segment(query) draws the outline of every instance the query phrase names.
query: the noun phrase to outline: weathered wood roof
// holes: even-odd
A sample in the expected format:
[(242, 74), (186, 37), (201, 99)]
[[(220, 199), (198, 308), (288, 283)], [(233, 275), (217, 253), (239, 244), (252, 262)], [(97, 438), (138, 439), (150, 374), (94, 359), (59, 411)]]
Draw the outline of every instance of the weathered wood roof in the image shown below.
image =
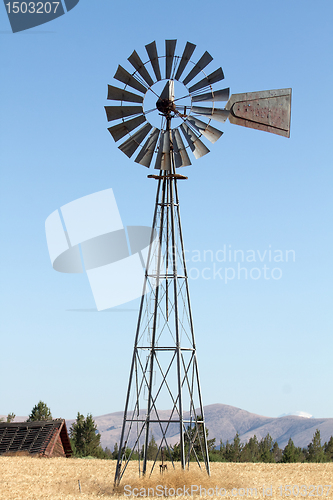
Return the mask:
[(65, 420), (60, 419), (50, 420), (28, 422), (0, 423), (0, 455), (7, 453), (13, 453), (23, 451), (33, 454), (37, 454), (47, 456), (51, 456), (56, 441), (59, 435), (66, 457), (72, 456), (72, 451), (70, 442), (67, 431)]

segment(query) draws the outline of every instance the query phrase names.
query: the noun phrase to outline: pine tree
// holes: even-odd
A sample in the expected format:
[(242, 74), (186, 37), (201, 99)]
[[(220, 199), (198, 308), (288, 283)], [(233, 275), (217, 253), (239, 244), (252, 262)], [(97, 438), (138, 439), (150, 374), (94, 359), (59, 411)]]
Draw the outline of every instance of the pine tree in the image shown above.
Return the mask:
[(104, 452), (104, 457), (102, 458), (109, 459), (113, 459), (113, 455), (111, 451), (108, 447), (105, 447)]
[[(199, 460), (203, 460), (202, 449), (204, 445), (204, 437), (203, 430), (204, 428), (202, 423), (195, 422), (192, 427), (188, 426), (187, 428), (187, 432), (184, 437), (184, 442), (185, 454), (186, 456), (189, 449), (190, 442), (192, 442), (191, 455), (191, 460), (196, 460), (195, 455), (197, 456)], [(216, 438), (208, 439), (209, 431), (207, 428), (205, 430), (208, 453), (215, 451), (215, 446)], [(199, 415), (196, 419), (197, 421), (201, 421), (202, 417)]]
[(275, 441), (273, 445), (272, 452), (273, 458), (276, 463), (280, 462), (282, 458), (282, 451), (279, 447), (277, 441)]
[(293, 442), (291, 438), (290, 438), (287, 445), (286, 446), (283, 451), (282, 456), (281, 462), (286, 463), (293, 463), (305, 461), (304, 460), (303, 454), (301, 448), (296, 447)]
[(37, 421), (46, 420), (52, 420), (52, 416), (51, 412), (49, 408), (44, 402), (40, 401), (39, 401), (37, 405), (34, 406), (28, 419), (27, 422)]
[(226, 461), (225, 454), (226, 447), (223, 443), (221, 438), (220, 441), (220, 445), (218, 454), (219, 456), (219, 461), (225, 462)]
[(325, 453), (322, 445), (321, 444), (321, 438), (319, 429), (316, 429), (316, 430), (311, 443), (308, 446), (307, 454), (306, 459), (308, 462), (312, 462), (321, 463), (326, 461)]
[(158, 448), (157, 444), (153, 435), (151, 435), (151, 438), (148, 445), (147, 452), (147, 459), (150, 460), (155, 460), (157, 457), (158, 459), (157, 455), (160, 456), (160, 453), (158, 453)]
[(226, 451), (225, 452), (225, 457), (228, 462), (240, 462), (241, 458), (241, 454), (243, 447), (240, 440), (239, 433), (237, 432), (234, 438), (233, 443), (229, 444), (227, 441)]
[(112, 457), (113, 459), (117, 460), (118, 458), (119, 451), (117, 441), (114, 446), (114, 449), (112, 453)]
[(248, 442), (243, 446), (243, 449), (241, 455), (241, 461), (244, 462), (259, 462), (259, 444), (256, 435), (254, 435), (254, 436), (250, 438)]
[(72, 425), (69, 432), (71, 440), (76, 456), (84, 457), (85, 456), (93, 456), (103, 458), (104, 453), (100, 445), (101, 436), (97, 431), (97, 426), (91, 414), (88, 414), (86, 418), (78, 412), (77, 419)]
[(333, 436), (331, 436), (328, 442), (324, 444), (324, 450), (327, 463), (333, 461)]
[(272, 451), (273, 445), (273, 440), (269, 433), (259, 442), (259, 449), (260, 461), (264, 463), (271, 463), (275, 461), (273, 455)]

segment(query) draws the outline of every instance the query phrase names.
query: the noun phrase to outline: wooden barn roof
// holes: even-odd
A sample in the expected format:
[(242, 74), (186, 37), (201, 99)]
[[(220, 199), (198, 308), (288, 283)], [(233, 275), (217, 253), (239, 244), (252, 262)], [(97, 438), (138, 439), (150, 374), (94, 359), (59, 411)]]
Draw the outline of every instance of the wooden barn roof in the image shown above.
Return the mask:
[(59, 435), (66, 457), (70, 457), (72, 454), (71, 446), (67, 431), (66, 424), (64, 419), (57, 419), (55, 420), (49, 420), (28, 422), (0, 423), (0, 455), (7, 453), (12, 453), (24, 451), (30, 454), (37, 454), (45, 456), (51, 456), (58, 437)]

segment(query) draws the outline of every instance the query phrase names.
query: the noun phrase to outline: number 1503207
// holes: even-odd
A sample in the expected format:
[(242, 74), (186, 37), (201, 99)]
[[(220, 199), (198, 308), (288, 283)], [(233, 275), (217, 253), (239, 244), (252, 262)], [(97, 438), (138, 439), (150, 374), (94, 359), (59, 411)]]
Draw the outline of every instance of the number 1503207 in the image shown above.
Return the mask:
[(279, 486), (278, 488), (281, 496), (288, 497), (315, 497), (319, 496), (319, 497), (323, 496), (327, 497), (331, 488), (331, 485), (316, 485), (318, 486), (312, 485), (307, 486), (305, 485), (286, 485), (284, 486)]
[(7, 10), (8, 14), (19, 14), (17, 13), (26, 14), (45, 14), (56, 13), (60, 2), (21, 2), (16, 1), (12, 2), (5, 3)]

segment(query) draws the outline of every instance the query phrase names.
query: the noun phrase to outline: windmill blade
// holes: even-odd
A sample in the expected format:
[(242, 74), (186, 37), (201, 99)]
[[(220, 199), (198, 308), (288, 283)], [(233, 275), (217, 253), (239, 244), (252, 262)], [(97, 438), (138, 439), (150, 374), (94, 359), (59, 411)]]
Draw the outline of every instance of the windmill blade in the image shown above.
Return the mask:
[(231, 123), (246, 127), (257, 129), (283, 136), (290, 137), (291, 92), (290, 88), (284, 89), (262, 91), (239, 94), (235, 94), (231, 96), (225, 108), (230, 110), (229, 119)]
[(130, 57), (129, 56), (128, 60), (141, 76), (149, 86), (152, 86), (154, 83), (152, 79), (144, 65), (144, 64), (135, 50), (134, 50)]
[(139, 82), (129, 73), (121, 66), (119, 65), (114, 77), (116, 79), (135, 89), (144, 94), (145, 93), (147, 89)]
[(177, 41), (178, 40), (167, 40), (165, 41), (166, 59), (166, 77), (167, 79), (171, 77), (171, 73), (174, 57), (175, 49)]
[(183, 166), (187, 166), (191, 165), (191, 162), (188, 155), (185, 147), (182, 140), (180, 133), (178, 129), (173, 129), (172, 132), (172, 136), (174, 155), (176, 169)]
[(167, 99), (171, 101), (174, 101), (174, 80), (168, 80), (159, 98), (161, 100)]
[(191, 111), (192, 112), (196, 114), (210, 118), (223, 123), (227, 120), (228, 116), (229, 118), (230, 111), (224, 109), (220, 109), (207, 107), (192, 106)]
[(109, 85), (108, 86), (108, 94), (107, 99), (110, 100), (122, 101), (135, 102), (142, 103), (143, 101), (143, 97), (138, 95), (116, 87)]
[(230, 88), (226, 88), (221, 90), (215, 91), (210, 91), (210, 92), (198, 95), (192, 97), (192, 101), (195, 102), (202, 102), (209, 101), (213, 102), (222, 101), (228, 101), (230, 92)]
[(135, 162), (140, 164), (149, 168), (156, 146), (160, 130), (154, 127), (146, 142), (143, 146), (140, 152), (136, 158), (135, 157)]
[(161, 135), (160, 140), (159, 147), (155, 164), (155, 169), (170, 171), (171, 169), (170, 145), (170, 140), (169, 131), (168, 130), (164, 131), (161, 131)]
[(189, 92), (194, 92), (200, 89), (213, 84), (219, 81), (224, 79), (224, 75), (221, 67), (209, 75), (207, 76), (196, 84), (189, 88)]
[(153, 126), (149, 123), (147, 123), (132, 136), (119, 146), (119, 149), (123, 152), (129, 157), (131, 157), (142, 141), (146, 136), (149, 132)]
[(154, 72), (156, 77), (157, 81), (161, 81), (161, 76), (158, 58), (157, 47), (156, 48), (156, 43), (155, 41), (145, 46), (146, 50), (152, 66)]
[(194, 117), (190, 116), (191, 117), (188, 117), (186, 121), (212, 143), (214, 143), (220, 138), (223, 133), (223, 132)]
[(202, 70), (213, 60), (212, 56), (206, 51), (199, 61), (196, 64), (187, 76), (183, 81), (183, 84), (186, 85)]
[(184, 123), (180, 124), (180, 128), (186, 140), (196, 159), (200, 158), (201, 157), (210, 152), (210, 151), (205, 145), (199, 138), (196, 133), (192, 130)]
[(115, 141), (116, 142), (123, 137), (146, 121), (146, 119), (144, 115), (137, 117), (109, 128), (108, 129), (112, 136)]
[(133, 115), (142, 114), (143, 110), (142, 106), (105, 106), (105, 110), (107, 115), (107, 121), (111, 121), (129, 116)]
[(196, 47), (197, 46), (189, 42), (187, 42), (182, 56), (175, 76), (175, 80), (179, 80), (192, 55)]

